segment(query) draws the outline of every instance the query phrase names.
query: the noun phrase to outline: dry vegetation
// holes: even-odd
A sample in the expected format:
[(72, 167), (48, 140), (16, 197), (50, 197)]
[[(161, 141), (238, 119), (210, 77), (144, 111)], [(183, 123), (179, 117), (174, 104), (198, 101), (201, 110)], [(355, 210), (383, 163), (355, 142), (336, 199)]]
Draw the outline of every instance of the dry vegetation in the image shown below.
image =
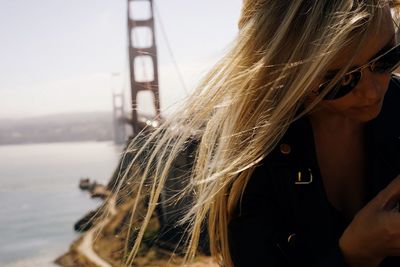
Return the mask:
[[(133, 217), (131, 211), (137, 195), (137, 180), (133, 174), (140, 169), (139, 165), (134, 166), (131, 170), (129, 177), (132, 177), (124, 182), (125, 187), (116, 190), (118, 182), (118, 174), (121, 170), (125, 170), (133, 155), (129, 153), (124, 159), (116, 170), (107, 187), (110, 192), (116, 194), (115, 202), (106, 199), (101, 208), (95, 212), (91, 212), (89, 216), (96, 214), (95, 219), (91, 226), (97, 228), (93, 244), (93, 250), (104, 260), (115, 267), (120, 267), (125, 266), (127, 255), (126, 251), (130, 251), (133, 246), (135, 240), (138, 227), (141, 223), (146, 206), (145, 198), (141, 200), (137, 211)], [(160, 228), (160, 224), (156, 213), (154, 213), (149, 226), (145, 234), (144, 241), (132, 266), (146, 266), (150, 267), (163, 266), (182, 266), (182, 257), (176, 254), (170, 249), (166, 249), (165, 245), (161, 246), (156, 242)], [(57, 259), (56, 263), (65, 267), (77, 267), (82, 266), (89, 267), (96, 266), (78, 252), (77, 248), (82, 240), (82, 236), (71, 245), (69, 252)], [(204, 256), (198, 256), (194, 262), (186, 265), (194, 267), (217, 266), (210, 257)], [(188, 162), (187, 154), (177, 159), (180, 168)], [(171, 177), (180, 177), (183, 169), (172, 170)], [(103, 221), (107, 223), (100, 227)], [(109, 212), (111, 208), (116, 212)], [(132, 226), (135, 226), (130, 230), (128, 229)]]

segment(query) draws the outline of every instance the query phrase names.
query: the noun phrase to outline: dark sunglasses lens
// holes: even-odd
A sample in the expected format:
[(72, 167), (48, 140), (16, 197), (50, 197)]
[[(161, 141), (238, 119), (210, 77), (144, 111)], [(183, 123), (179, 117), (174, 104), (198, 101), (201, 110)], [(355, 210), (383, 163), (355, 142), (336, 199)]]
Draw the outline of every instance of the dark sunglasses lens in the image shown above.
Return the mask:
[(334, 86), (331, 91), (327, 93), (327, 95), (322, 99), (327, 100), (332, 100), (340, 98), (346, 95), (356, 87), (361, 77), (361, 72), (359, 71), (354, 71), (354, 72), (347, 74), (335, 85)]
[(371, 70), (377, 73), (385, 73), (393, 71), (395, 68), (399, 66), (400, 60), (400, 47), (396, 47), (391, 51), (384, 55), (380, 58), (371, 64)]

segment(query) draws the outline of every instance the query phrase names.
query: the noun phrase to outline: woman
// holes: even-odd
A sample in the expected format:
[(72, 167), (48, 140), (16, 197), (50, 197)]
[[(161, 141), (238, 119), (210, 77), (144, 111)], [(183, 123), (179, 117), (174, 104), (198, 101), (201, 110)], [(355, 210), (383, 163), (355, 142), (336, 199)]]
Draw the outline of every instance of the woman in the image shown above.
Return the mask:
[(189, 260), (195, 255), (204, 223), (207, 219), (211, 253), (222, 266), (380, 266), (400, 266), (400, 262), (394, 256), (400, 255), (400, 215), (395, 207), (400, 195), (400, 165), (399, 122), (400, 80), (391, 74), (400, 62), (400, 48), (396, 46), (395, 23), (398, 2), (385, 0), (295, 0), (245, 0), (239, 24), (240, 30), (232, 49), (215, 67), (180, 112), (151, 135), (145, 146), (138, 151), (132, 165), (146, 154), (145, 171), (140, 177), (139, 192), (150, 195), (149, 208), (130, 258), (135, 256), (147, 225), (161, 195), (174, 160), (181, 151), (187, 148), (194, 137), (198, 142), (191, 172), (186, 175), (191, 181), (185, 190), (174, 196), (172, 202), (189, 195), (194, 199), (181, 221), (190, 224), (187, 256)]

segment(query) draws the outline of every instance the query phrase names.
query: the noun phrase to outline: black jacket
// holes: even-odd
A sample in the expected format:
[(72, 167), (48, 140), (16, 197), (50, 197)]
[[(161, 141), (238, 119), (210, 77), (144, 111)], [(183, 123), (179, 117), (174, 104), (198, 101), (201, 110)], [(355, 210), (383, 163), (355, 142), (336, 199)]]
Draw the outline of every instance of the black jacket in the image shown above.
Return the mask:
[[(316, 157), (312, 128), (309, 119), (305, 117), (293, 123), (275, 148), (255, 170), (246, 188), (242, 201), (229, 225), (229, 237), (230, 251), (235, 267), (261, 266), (282, 267), (295, 266), (342, 267), (346, 266), (338, 245), (338, 240), (349, 223), (329, 202), (326, 195)], [(368, 181), (366, 203), (372, 198), (400, 173), (400, 79), (394, 76), (390, 83), (381, 112), (377, 118), (368, 123), (367, 129), (369, 156), (369, 171), (372, 179)], [(387, 257), (380, 266), (400, 266), (400, 257)]]

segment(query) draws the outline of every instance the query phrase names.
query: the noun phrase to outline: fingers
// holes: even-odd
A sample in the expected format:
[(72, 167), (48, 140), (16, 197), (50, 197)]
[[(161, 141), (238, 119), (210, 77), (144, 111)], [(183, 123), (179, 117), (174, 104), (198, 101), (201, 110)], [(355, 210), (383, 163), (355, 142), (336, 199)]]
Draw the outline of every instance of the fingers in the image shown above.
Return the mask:
[(400, 201), (400, 175), (399, 175), (381, 191), (379, 193), (374, 199), (373, 203), (370, 203), (377, 207), (377, 208), (386, 210), (391, 209)]

